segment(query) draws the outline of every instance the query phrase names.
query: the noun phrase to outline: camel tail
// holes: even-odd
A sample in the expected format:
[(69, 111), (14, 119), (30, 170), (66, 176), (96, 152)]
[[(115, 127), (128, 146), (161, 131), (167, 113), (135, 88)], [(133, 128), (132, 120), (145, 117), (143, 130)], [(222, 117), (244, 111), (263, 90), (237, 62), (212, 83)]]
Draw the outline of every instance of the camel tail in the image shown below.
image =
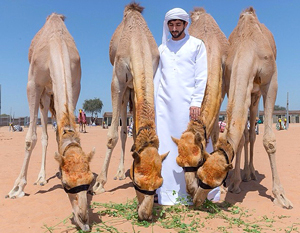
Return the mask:
[(50, 106), (49, 110), (50, 110), (52, 116), (51, 116), (54, 120), (56, 117), (56, 113), (54, 105), (54, 98), (53, 93), (50, 98)]

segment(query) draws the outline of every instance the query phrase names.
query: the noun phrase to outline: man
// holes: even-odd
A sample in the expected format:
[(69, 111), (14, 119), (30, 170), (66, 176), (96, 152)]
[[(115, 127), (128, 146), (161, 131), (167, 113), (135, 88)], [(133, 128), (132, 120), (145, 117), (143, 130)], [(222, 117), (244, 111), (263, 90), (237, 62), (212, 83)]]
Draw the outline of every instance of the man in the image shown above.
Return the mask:
[[(186, 130), (188, 123), (190, 119), (195, 120), (200, 114), (200, 108), (204, 95), (207, 79), (207, 58), (205, 45), (202, 41), (188, 34), (189, 20), (189, 16), (182, 8), (174, 8), (166, 13), (163, 28), (163, 32), (162, 43), (159, 47), (160, 57), (160, 62), (154, 80), (154, 92), (157, 133), (160, 141), (159, 154), (170, 151), (169, 155), (165, 159), (162, 166), (162, 176), (164, 180), (163, 185), (157, 190), (158, 198), (158, 203), (164, 205), (175, 205), (178, 199), (187, 198), (186, 187), (183, 169), (177, 165), (176, 160), (178, 153), (178, 149), (176, 145), (170, 137), (180, 138), (182, 133)], [(170, 33), (172, 38), (167, 38)]]

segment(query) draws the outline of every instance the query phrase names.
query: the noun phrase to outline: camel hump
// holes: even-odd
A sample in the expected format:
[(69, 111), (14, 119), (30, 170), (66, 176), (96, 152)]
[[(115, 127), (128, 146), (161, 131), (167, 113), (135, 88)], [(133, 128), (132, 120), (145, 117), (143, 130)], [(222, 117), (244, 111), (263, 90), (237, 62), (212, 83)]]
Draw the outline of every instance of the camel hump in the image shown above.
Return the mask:
[(125, 7), (124, 14), (125, 15), (132, 11), (137, 11), (141, 13), (142, 13), (144, 9), (145, 8), (141, 6), (137, 3), (132, 3), (130, 4), (129, 4)]

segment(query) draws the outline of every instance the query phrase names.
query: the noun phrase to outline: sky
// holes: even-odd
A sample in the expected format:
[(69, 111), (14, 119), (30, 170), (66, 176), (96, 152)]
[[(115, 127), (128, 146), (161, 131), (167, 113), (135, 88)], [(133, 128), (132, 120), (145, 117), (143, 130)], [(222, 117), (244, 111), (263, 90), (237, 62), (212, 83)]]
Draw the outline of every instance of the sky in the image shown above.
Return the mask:
[[(29, 111), (26, 92), (27, 79), (29, 65), (28, 58), (28, 52), (31, 41), (35, 35), (44, 24), (48, 15), (55, 12), (66, 16), (65, 24), (74, 39), (81, 58), (82, 77), (81, 82), (81, 90), (76, 109), (82, 108), (84, 100), (98, 98), (103, 102), (103, 108), (99, 116), (112, 111), (110, 89), (113, 68), (109, 60), (109, 44), (114, 31), (122, 20), (124, 7), (132, 1), (124, 0), (89, 0), (85, 1), (73, 0), (0, 0), (0, 74), (1, 96), (1, 114), (9, 114), (15, 117), (29, 116)], [(300, 13), (300, 0), (294, 0), (199, 0), (141, 0), (136, 2), (145, 7), (143, 15), (158, 45), (161, 44), (163, 20), (166, 12), (175, 7), (179, 7), (189, 12), (196, 7), (204, 7), (207, 13), (212, 15), (227, 38), (236, 26), (241, 12), (249, 6), (253, 6), (260, 22), (266, 25), (273, 34), (277, 48), (278, 87), (277, 99), (275, 104), (286, 107), (288, 95), (290, 110), (300, 110)], [(221, 110), (226, 110), (226, 100), (222, 105)], [(261, 100), (260, 111), (263, 108)]]

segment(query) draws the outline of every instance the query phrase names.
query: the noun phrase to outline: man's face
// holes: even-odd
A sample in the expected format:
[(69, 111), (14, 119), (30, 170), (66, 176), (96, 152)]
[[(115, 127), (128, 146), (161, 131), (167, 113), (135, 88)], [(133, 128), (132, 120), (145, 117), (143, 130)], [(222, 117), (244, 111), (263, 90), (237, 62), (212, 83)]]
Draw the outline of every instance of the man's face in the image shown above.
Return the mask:
[(168, 22), (168, 27), (171, 34), (173, 38), (178, 39), (182, 39), (185, 35), (184, 30), (187, 24), (188, 23), (181, 20), (177, 19), (176, 20), (172, 20)]

